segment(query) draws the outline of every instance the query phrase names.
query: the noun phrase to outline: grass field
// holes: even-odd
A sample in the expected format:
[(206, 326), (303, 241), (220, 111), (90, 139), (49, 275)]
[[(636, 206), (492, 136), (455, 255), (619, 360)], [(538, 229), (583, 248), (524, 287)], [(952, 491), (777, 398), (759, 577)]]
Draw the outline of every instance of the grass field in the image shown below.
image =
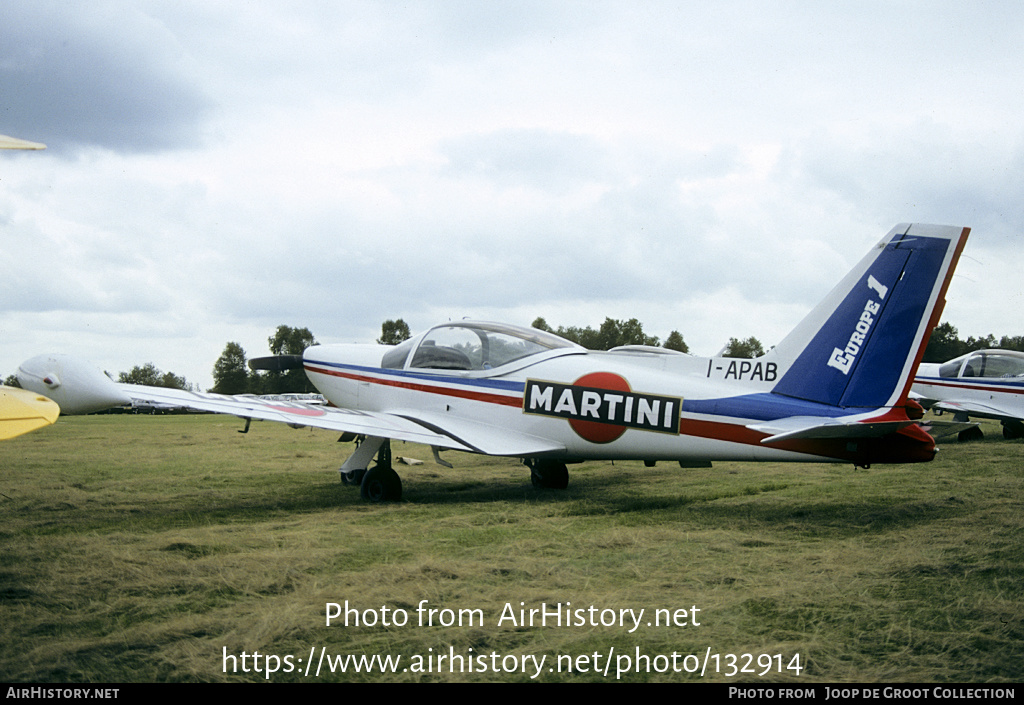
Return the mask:
[[(710, 681), (871, 682), (1020, 682), (1024, 672), (1024, 442), (1002, 440), (993, 424), (984, 442), (946, 445), (932, 464), (862, 468), (838, 465), (716, 463), (712, 469), (682, 470), (673, 464), (593, 463), (571, 466), (567, 491), (535, 491), (517, 461), (448, 453), (454, 471), (433, 464), (429, 448), (396, 443), (394, 453), (428, 462), (399, 469), (406, 491), (402, 503), (369, 506), (339, 481), (336, 469), (351, 450), (331, 433), (258, 422), (243, 436), (241, 421), (227, 416), (76, 416), (0, 445), (0, 682), (261, 681), (275, 664), (279, 681), (613, 681), (677, 681), (700, 681), (699, 661)], [(328, 655), (400, 656), (397, 672), (327, 672), (320, 648)], [(579, 610), (580, 626), (520, 624), (519, 612), (542, 607)], [(347, 602), (374, 626), (325, 625), (327, 604)], [(304, 676), (312, 650), (321, 674)], [(638, 628), (629, 614), (628, 610), (645, 609)]]

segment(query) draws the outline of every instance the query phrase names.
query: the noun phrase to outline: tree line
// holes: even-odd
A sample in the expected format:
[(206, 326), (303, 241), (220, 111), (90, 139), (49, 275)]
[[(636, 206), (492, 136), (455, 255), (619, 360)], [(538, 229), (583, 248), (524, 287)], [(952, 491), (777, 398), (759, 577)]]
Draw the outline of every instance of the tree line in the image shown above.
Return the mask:
[(965, 340), (960, 340), (958, 330), (947, 321), (937, 326), (933, 331), (923, 357), (923, 362), (945, 362), (970, 352), (985, 349), (1004, 349), (1024, 352), (1024, 336), (1003, 336), (997, 340), (992, 334), (980, 338), (970, 337)]
[[(289, 393), (308, 393), (317, 391), (301, 368), (280, 371), (268, 370), (249, 370), (246, 353), (238, 342), (228, 342), (222, 354), (214, 364), (213, 373), (214, 385), (209, 391), (224, 394), (252, 394), (263, 395)], [(295, 328), (281, 324), (267, 341), (271, 355), (301, 355), (306, 348), (318, 344), (309, 328)]]
[[(268, 394), (315, 391), (302, 369), (293, 369), (281, 372), (248, 370), (245, 350), (237, 342), (229, 342), (213, 368), (214, 386), (210, 391), (228, 394)], [(680, 331), (672, 330), (664, 341), (644, 331), (642, 322), (635, 318), (624, 320), (607, 317), (599, 327), (583, 326), (559, 326), (553, 329), (542, 316), (531, 323), (533, 328), (556, 334), (591, 350), (605, 350), (624, 345), (648, 345), (688, 353), (689, 349)], [(925, 353), (924, 362), (943, 362), (977, 349), (998, 348), (1024, 351), (1024, 336), (1004, 336), (998, 339), (991, 335), (980, 338), (960, 339), (956, 328), (947, 322), (935, 327)], [(272, 355), (301, 355), (305, 348), (318, 343), (309, 329), (280, 325), (267, 342)], [(184, 385), (185, 380), (170, 373), (161, 373), (150, 365), (121, 374), (120, 381), (173, 387), (178, 380)], [(766, 353), (762, 343), (754, 335), (746, 338), (730, 338), (721, 355), (733, 358), (756, 358)], [(382, 322), (379, 344), (396, 345), (411, 337), (411, 331), (407, 323), (400, 318)]]

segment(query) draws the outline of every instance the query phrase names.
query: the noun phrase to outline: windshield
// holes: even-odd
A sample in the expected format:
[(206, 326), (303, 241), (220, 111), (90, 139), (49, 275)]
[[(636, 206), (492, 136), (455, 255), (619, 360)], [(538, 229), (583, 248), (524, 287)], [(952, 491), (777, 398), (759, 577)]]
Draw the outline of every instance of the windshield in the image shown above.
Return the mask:
[(975, 352), (944, 364), (940, 368), (940, 377), (958, 377), (1016, 378), (1024, 376), (1024, 353), (1007, 350), (988, 350)]
[(402, 367), (411, 349), (416, 346), (408, 367), (426, 369), (469, 370), (489, 370), (537, 354), (556, 349), (571, 349), (579, 346), (557, 336), (535, 329), (496, 323), (458, 322), (435, 327), (422, 336), (417, 343), (409, 340), (385, 355), (384, 367)]

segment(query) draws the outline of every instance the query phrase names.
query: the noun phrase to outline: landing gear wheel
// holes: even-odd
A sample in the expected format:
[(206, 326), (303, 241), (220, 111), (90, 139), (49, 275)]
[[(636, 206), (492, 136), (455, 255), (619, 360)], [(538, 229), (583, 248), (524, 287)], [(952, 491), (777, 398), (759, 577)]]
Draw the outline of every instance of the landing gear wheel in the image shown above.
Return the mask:
[(528, 464), (531, 471), (531, 481), (534, 487), (540, 489), (566, 489), (568, 485), (568, 472), (565, 464), (555, 461), (533, 461)]
[(1005, 440), (1012, 440), (1024, 438), (1024, 423), (1017, 421), (1002, 421), (1002, 433)]
[(367, 471), (363, 469), (357, 469), (350, 471), (341, 473), (341, 480), (344, 485), (351, 486), (361, 486), (362, 481)]
[(402, 483), (398, 474), (389, 466), (378, 465), (365, 472), (361, 482), (360, 489), (362, 499), (375, 502), (397, 501), (401, 499), (402, 489)]
[(968, 442), (979, 441), (983, 439), (984, 434), (979, 427), (976, 426), (963, 431), (958, 434), (958, 442)]
[(362, 499), (374, 502), (397, 501), (401, 499), (402, 489), (401, 479), (392, 467), (391, 460), (390, 441), (385, 441), (377, 452), (377, 465), (367, 470), (362, 478), (360, 489)]

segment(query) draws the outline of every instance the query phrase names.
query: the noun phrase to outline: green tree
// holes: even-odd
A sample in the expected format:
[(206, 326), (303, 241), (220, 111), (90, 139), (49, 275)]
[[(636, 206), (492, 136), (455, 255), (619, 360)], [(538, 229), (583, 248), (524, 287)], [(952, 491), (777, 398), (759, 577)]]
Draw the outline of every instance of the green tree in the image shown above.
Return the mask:
[(925, 351), (923, 358), (923, 362), (945, 362), (960, 356), (968, 351), (967, 345), (959, 339), (957, 329), (948, 322), (944, 322), (934, 328)]
[(228, 342), (222, 354), (215, 363), (213, 371), (214, 385), (210, 391), (223, 394), (242, 394), (250, 391), (249, 374), (246, 364), (246, 353), (240, 344), (236, 342)]
[(1002, 336), (999, 342), (999, 348), (1024, 352), (1024, 336)]
[(665, 340), (662, 345), (666, 349), (674, 350), (679, 352), (688, 353), (689, 349), (682, 336), (678, 331), (672, 331)]
[(21, 386), (15, 374), (13, 374), (6, 377), (3, 383), (5, 386), (19, 388)]
[(598, 341), (596, 349), (607, 350), (624, 345), (658, 345), (659, 341), (657, 337), (649, 336), (644, 333), (641, 323), (635, 318), (624, 321), (616, 319), (606, 318), (598, 332)]
[(146, 363), (145, 365), (133, 367), (129, 372), (120, 372), (117, 380), (122, 383), (151, 386), (157, 386), (160, 379), (161, 372), (157, 369), (153, 363)]
[(543, 317), (538, 317), (532, 322), (531, 327), (539, 330), (551, 333), (555, 332), (547, 323)]
[(271, 353), (275, 355), (291, 354), (296, 355), (301, 355), (305, 349), (318, 343), (308, 328), (295, 328), (285, 325), (278, 325), (274, 335), (268, 338), (268, 342)]
[[(615, 347), (626, 345), (646, 345), (655, 346), (659, 345), (659, 338), (645, 333), (641, 322), (636, 317), (625, 321), (607, 317), (597, 330), (589, 326), (585, 327), (573, 326), (565, 327), (559, 326), (556, 331), (552, 329), (543, 317), (538, 317), (532, 322), (531, 327), (558, 335), (591, 350), (609, 350)], [(683, 345), (683, 351), (687, 351), (681, 335), (676, 332), (677, 343)]]
[(388, 319), (382, 325), (382, 333), (381, 338), (376, 341), (378, 344), (389, 345), (396, 345), (410, 338), (411, 334), (409, 327), (403, 319), (392, 320)]
[[(303, 369), (297, 368), (281, 372), (267, 371), (259, 375), (258, 383), (252, 391), (267, 394), (296, 393), (307, 393), (317, 391), (309, 381)], [(285, 325), (279, 325), (273, 335), (267, 339), (271, 353), (275, 355), (302, 355), (305, 349), (318, 343), (309, 328), (295, 328)]]
[(995, 337), (991, 334), (980, 338), (969, 337), (966, 343), (968, 351), (972, 351), (999, 347)]
[(743, 340), (739, 340), (735, 338), (731, 338), (722, 356), (734, 358), (754, 358), (762, 356), (764, 352), (763, 346), (759, 340), (752, 336)]
[(187, 390), (191, 388), (186, 379), (171, 372), (164, 373), (152, 363), (147, 363), (141, 366), (135, 366), (128, 372), (120, 372), (117, 380), (122, 383)]
[(168, 371), (161, 376), (158, 386), (177, 389), (190, 390), (191, 386), (183, 376), (176, 375), (172, 372)]
[(957, 328), (948, 322), (944, 322), (934, 328), (923, 357), (923, 362), (945, 362), (977, 350), (995, 348), (1024, 351), (1024, 336), (1003, 336), (997, 340), (993, 334), (977, 338), (969, 337), (966, 341), (960, 339)]

